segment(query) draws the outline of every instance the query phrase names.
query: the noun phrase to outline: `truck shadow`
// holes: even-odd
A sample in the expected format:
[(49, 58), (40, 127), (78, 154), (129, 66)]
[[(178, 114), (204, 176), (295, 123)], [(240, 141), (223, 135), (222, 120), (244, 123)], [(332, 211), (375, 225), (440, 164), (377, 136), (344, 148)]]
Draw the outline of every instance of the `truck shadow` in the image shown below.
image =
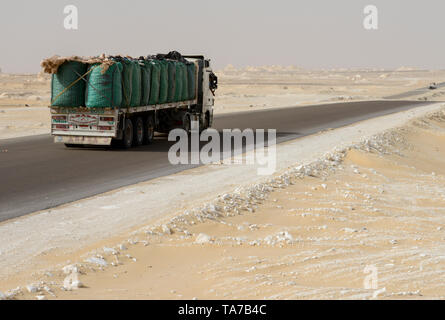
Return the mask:
[[(109, 147), (105, 150), (128, 152), (168, 152), (171, 147), (177, 142), (173, 141), (168, 141), (168, 134), (160, 134), (155, 136), (155, 140), (149, 145), (145, 145), (141, 146), (133, 147), (129, 149), (117, 148), (113, 148)], [(298, 132), (276, 132), (276, 143), (280, 143), (298, 138), (305, 135)], [(224, 149), (223, 148), (223, 136), (221, 131), (219, 131), (220, 150)], [(200, 141), (199, 146), (200, 151), (202, 147), (209, 142), (203, 141), (205, 142)], [(264, 138), (266, 142), (265, 144), (267, 147), (267, 132)], [(245, 147), (245, 139), (243, 139), (243, 147)], [(234, 142), (232, 138), (232, 151)], [(254, 139), (254, 143), (257, 143), (256, 139)]]
[[(103, 146), (94, 146), (92, 145), (80, 146), (77, 148), (70, 148), (70, 150), (77, 151), (101, 151), (129, 153), (135, 152), (160, 153), (167, 153), (170, 149), (176, 142), (168, 140), (168, 134), (159, 134), (157, 133), (153, 142), (149, 145), (135, 146), (129, 149), (119, 147)], [(304, 136), (304, 134), (297, 132), (276, 132), (276, 143), (280, 143), (298, 138)], [(219, 131), (219, 138), (220, 150), (223, 150), (223, 136), (222, 131)], [(199, 150), (209, 142), (204, 141), (199, 141)], [(243, 151), (245, 151), (246, 145), (246, 140), (242, 139)], [(232, 137), (231, 145), (233, 151), (234, 147), (234, 141)], [(267, 132), (264, 138), (266, 141), (264, 146), (267, 146)], [(189, 142), (189, 151), (191, 151), (190, 144)], [(257, 143), (256, 139), (254, 139), (254, 143)]]

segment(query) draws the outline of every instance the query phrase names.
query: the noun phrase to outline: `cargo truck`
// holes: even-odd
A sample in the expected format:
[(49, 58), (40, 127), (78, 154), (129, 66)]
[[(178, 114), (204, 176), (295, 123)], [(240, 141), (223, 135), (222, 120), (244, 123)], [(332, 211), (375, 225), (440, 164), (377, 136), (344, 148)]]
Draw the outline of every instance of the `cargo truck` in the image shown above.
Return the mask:
[(101, 108), (73, 107), (62, 107), (50, 106), (51, 114), (51, 132), (56, 143), (64, 143), (66, 147), (78, 147), (83, 145), (118, 146), (128, 148), (145, 144), (149, 144), (153, 141), (155, 132), (167, 133), (174, 128), (182, 128), (189, 133), (191, 126), (191, 121), (198, 121), (201, 130), (211, 127), (213, 122), (214, 93), (217, 88), (217, 78), (210, 66), (210, 60), (200, 55), (181, 56), (188, 61), (195, 64), (195, 99), (191, 100), (150, 105), (144, 105), (133, 107), (121, 107), (121, 106)]

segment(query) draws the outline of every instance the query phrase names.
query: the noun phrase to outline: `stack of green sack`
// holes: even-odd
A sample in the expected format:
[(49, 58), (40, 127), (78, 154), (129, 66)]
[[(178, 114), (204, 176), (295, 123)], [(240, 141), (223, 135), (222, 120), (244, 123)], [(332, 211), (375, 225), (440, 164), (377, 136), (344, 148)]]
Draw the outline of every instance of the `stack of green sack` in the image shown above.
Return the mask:
[(68, 107), (80, 107), (85, 105), (85, 81), (79, 78), (87, 72), (87, 64), (77, 61), (69, 61), (62, 64), (58, 69), (56, 74), (52, 74), (51, 89), (51, 106)]
[(117, 57), (111, 57), (112, 63), (103, 64), (99, 63), (89, 64), (76, 61), (68, 61), (61, 65), (57, 71), (52, 77), (51, 96), (51, 102), (53, 106), (68, 107), (81, 107), (85, 106), (89, 108), (121, 107), (123, 108), (161, 104), (192, 100), (196, 98), (196, 66), (193, 62), (151, 58), (142, 58), (136, 59)]

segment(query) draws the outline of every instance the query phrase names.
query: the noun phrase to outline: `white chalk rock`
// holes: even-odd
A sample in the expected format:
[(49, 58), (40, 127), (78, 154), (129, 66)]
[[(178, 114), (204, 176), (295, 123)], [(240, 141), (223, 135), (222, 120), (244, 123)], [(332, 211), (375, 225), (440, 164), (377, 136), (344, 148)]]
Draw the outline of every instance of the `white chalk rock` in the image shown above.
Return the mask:
[(161, 228), (163, 233), (170, 235), (172, 234), (172, 232), (170, 228), (166, 225), (162, 225)]
[(108, 264), (103, 258), (95, 257), (91, 257), (87, 259), (86, 258), (86, 263), (87, 262), (98, 265), (98, 266), (102, 266), (104, 267), (108, 265)]
[(27, 285), (26, 288), (28, 291), (28, 292), (33, 293), (35, 293), (41, 290), (40, 289), (38, 286), (34, 285)]
[(63, 289), (64, 289), (68, 291), (75, 290), (84, 287), (83, 283), (79, 280), (77, 276), (72, 279), (68, 277), (64, 280)]
[(79, 273), (79, 270), (77, 266), (73, 264), (72, 265), (68, 265), (62, 268), (62, 270), (64, 274)]
[(117, 252), (114, 248), (104, 247), (103, 249), (104, 253), (109, 254), (111, 254), (116, 255), (117, 253)]
[(38, 300), (47, 300), (46, 296), (42, 295), (37, 295), (36, 298)]
[(6, 300), (6, 296), (0, 291), (0, 300)]
[(201, 233), (196, 237), (195, 242), (195, 243), (200, 244), (208, 243), (212, 240), (210, 236), (202, 233)]

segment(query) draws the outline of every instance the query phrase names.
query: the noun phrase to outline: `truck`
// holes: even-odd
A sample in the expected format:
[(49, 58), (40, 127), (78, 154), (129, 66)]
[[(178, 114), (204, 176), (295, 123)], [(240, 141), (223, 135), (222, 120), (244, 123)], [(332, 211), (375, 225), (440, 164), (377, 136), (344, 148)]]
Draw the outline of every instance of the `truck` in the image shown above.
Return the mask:
[(201, 55), (183, 55), (182, 57), (196, 65), (195, 86), (196, 90), (195, 99), (169, 103), (131, 107), (117, 107), (98, 108), (76, 107), (61, 107), (49, 106), (51, 115), (51, 134), (54, 138), (54, 143), (63, 143), (69, 148), (87, 145), (108, 146), (120, 146), (126, 148), (153, 143), (155, 132), (166, 133), (175, 128), (181, 128), (190, 133), (192, 121), (197, 121), (201, 131), (211, 127), (213, 123), (214, 94), (217, 87), (217, 77), (213, 72), (210, 66), (210, 60)]

